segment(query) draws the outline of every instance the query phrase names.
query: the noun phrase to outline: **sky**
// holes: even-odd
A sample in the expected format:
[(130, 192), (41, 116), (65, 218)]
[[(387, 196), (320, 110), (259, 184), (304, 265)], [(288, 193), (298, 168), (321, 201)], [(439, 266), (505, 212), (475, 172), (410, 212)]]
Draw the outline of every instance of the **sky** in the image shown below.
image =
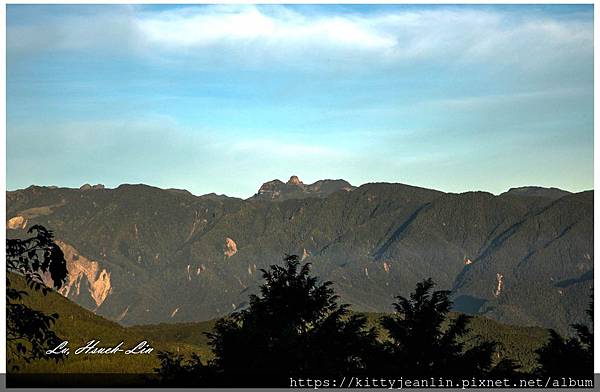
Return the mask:
[(593, 189), (593, 6), (537, 5), (400, 6), (392, 5), (248, 5), (154, 6), (132, 5), (7, 5), (7, 189), (12, 190), (35, 184), (77, 187), (85, 183), (101, 183), (112, 188), (124, 183), (143, 183), (164, 188), (182, 188), (199, 195), (212, 192), (246, 198), (255, 193), (263, 182), (297, 175), (305, 182), (342, 178), (357, 186), (369, 182), (396, 182), (454, 192), (477, 190), (499, 193), (516, 186), (537, 185), (576, 191)]

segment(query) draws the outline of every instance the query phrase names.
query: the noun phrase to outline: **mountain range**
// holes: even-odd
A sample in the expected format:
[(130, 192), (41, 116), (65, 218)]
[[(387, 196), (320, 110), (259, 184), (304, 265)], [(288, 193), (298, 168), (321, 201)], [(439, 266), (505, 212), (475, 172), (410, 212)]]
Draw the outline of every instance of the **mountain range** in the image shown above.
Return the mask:
[(85, 184), (80, 189), (35, 186), (7, 193), (7, 236), (24, 237), (30, 225), (41, 224), (54, 232), (68, 262), (69, 278), (61, 293), (89, 310), (124, 325), (211, 320), (244, 307), (262, 281), (260, 269), (280, 262), (285, 254), (296, 254), (313, 265), (313, 272), (324, 280), (332, 280), (342, 302), (350, 303), (356, 311), (389, 312), (397, 295), (408, 295), (418, 281), (431, 276), (439, 289), (451, 290), (457, 311), (480, 314), (506, 323), (550, 327), (567, 333), (569, 324), (586, 320), (585, 312), (593, 283), (593, 191), (572, 193), (554, 188), (529, 187), (512, 189), (499, 195), (483, 192), (450, 193), (395, 183), (369, 183), (356, 188), (343, 180), (321, 180), (307, 186), (294, 175), (286, 183), (276, 180), (263, 184), (255, 195), (245, 200), (216, 194), (196, 196), (187, 191), (125, 184), (113, 189)]

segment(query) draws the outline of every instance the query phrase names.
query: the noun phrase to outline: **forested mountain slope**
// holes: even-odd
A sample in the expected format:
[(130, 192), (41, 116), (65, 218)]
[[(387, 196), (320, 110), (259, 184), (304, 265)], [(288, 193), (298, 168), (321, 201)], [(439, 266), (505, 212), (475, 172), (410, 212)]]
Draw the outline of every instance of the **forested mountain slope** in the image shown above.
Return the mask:
[(406, 295), (423, 278), (432, 277), (440, 288), (453, 289), (457, 310), (483, 314), (504, 322), (552, 327), (567, 333), (569, 324), (584, 320), (593, 274), (593, 191), (572, 194), (554, 189), (536, 188), (534, 192), (510, 191), (498, 196), (483, 192), (454, 194), (400, 184), (376, 183), (354, 187), (345, 182), (320, 183), (316, 194), (294, 188), (287, 194), (285, 188), (300, 186), (291, 178), (276, 198), (255, 196), (247, 200), (214, 195), (196, 196), (181, 190), (165, 190), (144, 185), (122, 185), (112, 190), (99, 186), (79, 189), (36, 187), (7, 192), (7, 236), (24, 237), (29, 226), (39, 223), (54, 231), (68, 260), (71, 273), (63, 294), (90, 310), (126, 325), (146, 323), (203, 321), (219, 317), (246, 305), (248, 294), (256, 291), (261, 278), (260, 269), (281, 261), (284, 253), (301, 255), (304, 261), (313, 263), (314, 274), (333, 282), (343, 301), (362, 311), (389, 311), (395, 295)]

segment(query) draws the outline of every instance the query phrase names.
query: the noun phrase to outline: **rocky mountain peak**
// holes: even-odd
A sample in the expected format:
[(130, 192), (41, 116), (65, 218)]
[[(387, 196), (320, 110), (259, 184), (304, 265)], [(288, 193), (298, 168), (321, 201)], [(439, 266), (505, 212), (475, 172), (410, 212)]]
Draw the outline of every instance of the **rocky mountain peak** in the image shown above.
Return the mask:
[(312, 198), (310, 197), (322, 198), (340, 190), (351, 191), (356, 188), (344, 180), (333, 180), (327, 179), (317, 181), (311, 184), (306, 184), (301, 181), (298, 176), (292, 175), (289, 180), (285, 183), (277, 179), (271, 181), (265, 182), (251, 199), (279, 201), (294, 199)]
[(303, 185), (303, 183), (296, 175), (292, 175), (289, 180), (288, 180), (286, 184), (289, 185)]
[(105, 189), (105, 186), (102, 184), (91, 185), (88, 183), (84, 184), (79, 188), (79, 190), (84, 191), (92, 190)]

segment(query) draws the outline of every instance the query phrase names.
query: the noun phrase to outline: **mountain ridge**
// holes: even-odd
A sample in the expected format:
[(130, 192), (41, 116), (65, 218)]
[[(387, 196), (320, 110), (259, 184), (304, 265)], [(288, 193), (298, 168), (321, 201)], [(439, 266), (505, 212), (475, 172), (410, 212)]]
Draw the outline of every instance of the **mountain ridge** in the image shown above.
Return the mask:
[[(201, 321), (218, 317), (245, 306), (247, 294), (255, 291), (260, 280), (260, 268), (280, 262), (284, 253), (295, 253), (312, 263), (318, 275), (333, 281), (343, 300), (363, 311), (388, 311), (394, 295), (407, 294), (417, 281), (431, 276), (442, 289), (452, 289), (459, 307), (506, 322), (553, 327), (566, 332), (569, 323), (585, 320), (587, 293), (593, 281), (585, 278), (593, 265), (593, 191), (570, 194), (558, 199), (510, 194), (495, 195), (483, 192), (449, 193), (402, 184), (369, 183), (348, 191), (336, 191), (324, 197), (287, 198), (276, 202), (220, 196), (205, 197), (143, 185), (123, 185), (113, 189), (89, 190), (31, 187), (24, 190), (7, 192), (7, 235), (24, 237), (31, 224), (41, 224), (54, 231), (61, 242), (71, 247), (72, 263), (88, 260), (87, 268), (74, 282), (71, 294), (78, 291), (89, 298), (71, 298), (102, 315), (125, 325), (144, 323)], [(555, 287), (557, 282), (573, 282), (564, 287)], [(528, 288), (523, 279), (534, 282)]]
[[(107, 187), (102, 184), (90, 185), (88, 182), (78, 187), (73, 187), (50, 185), (38, 185), (32, 184), (25, 188), (20, 188), (6, 191), (10, 193), (34, 189), (55, 189), (88, 191), (107, 190), (114, 190), (124, 186), (141, 186), (150, 187), (175, 193), (187, 194), (196, 197), (213, 197), (243, 199), (242, 197), (232, 196), (212, 192), (204, 194), (194, 194), (187, 189), (175, 188), (159, 188), (161, 187), (142, 183), (122, 183), (113, 188)], [(427, 188), (418, 186), (403, 184), (404, 185), (433, 190), (445, 193), (460, 194), (475, 192), (489, 193), (495, 196), (511, 195), (554, 198), (558, 198), (570, 194), (590, 191), (591, 189), (574, 192), (568, 191), (555, 187), (531, 186), (526, 186), (512, 187), (505, 191), (497, 194), (488, 191), (480, 190), (470, 190), (462, 192), (448, 192), (431, 188)], [(345, 187), (353, 189), (370, 184), (402, 184), (402, 183), (382, 181), (368, 182), (358, 186), (351, 185), (349, 182), (343, 179), (324, 179), (318, 180), (310, 184), (304, 184), (297, 176), (292, 175), (288, 181), (284, 182), (278, 179), (269, 180), (263, 183), (255, 194), (244, 199), (249, 200), (255, 198), (259, 195), (260, 189), (264, 187), (268, 189), (274, 185), (279, 186), (294, 186), (301, 185), (305, 187), (319, 186), (324, 183), (329, 184), (344, 184), (339, 187), (341, 188)], [(326, 194), (314, 195), (314, 197), (325, 197), (334, 192), (327, 192)], [(300, 184), (290, 183), (291, 178), (295, 178)], [(268, 198), (261, 198), (267, 201)]]

